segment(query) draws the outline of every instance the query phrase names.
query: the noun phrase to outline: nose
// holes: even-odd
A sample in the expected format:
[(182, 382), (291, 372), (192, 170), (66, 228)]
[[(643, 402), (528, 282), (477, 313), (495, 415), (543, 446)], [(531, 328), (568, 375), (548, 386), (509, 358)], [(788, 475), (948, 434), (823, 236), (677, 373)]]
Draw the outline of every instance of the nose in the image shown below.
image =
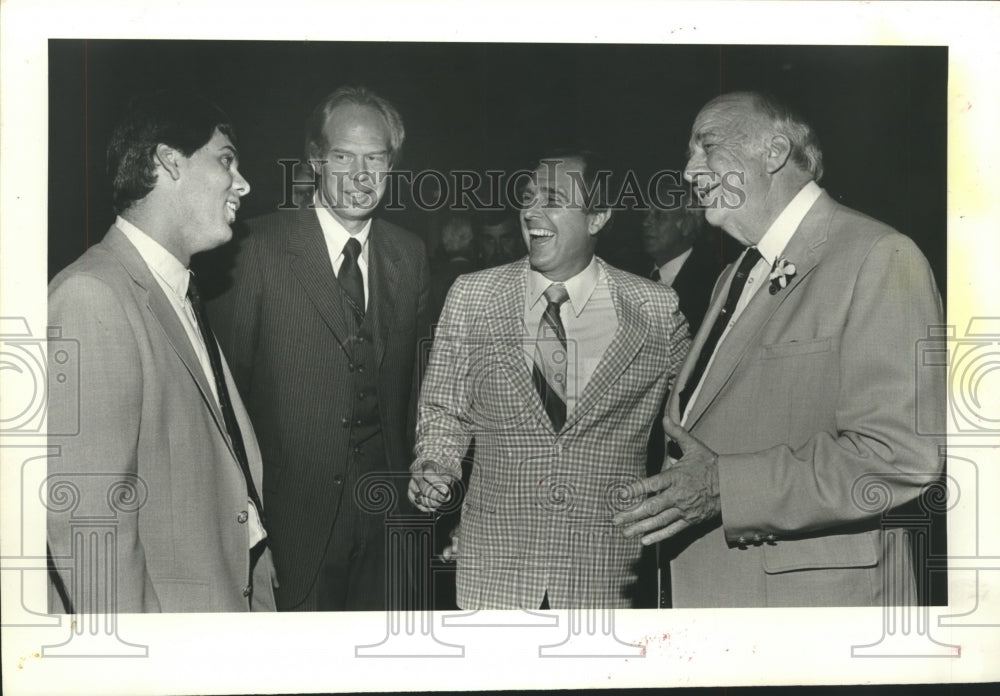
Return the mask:
[(704, 171), (705, 165), (703, 155), (697, 153), (690, 156), (684, 170), (683, 178), (690, 183), (694, 183), (697, 175), (700, 171)]
[(235, 172), (233, 186), (238, 195), (242, 197), (248, 194), (250, 190), (250, 184), (237, 169)]

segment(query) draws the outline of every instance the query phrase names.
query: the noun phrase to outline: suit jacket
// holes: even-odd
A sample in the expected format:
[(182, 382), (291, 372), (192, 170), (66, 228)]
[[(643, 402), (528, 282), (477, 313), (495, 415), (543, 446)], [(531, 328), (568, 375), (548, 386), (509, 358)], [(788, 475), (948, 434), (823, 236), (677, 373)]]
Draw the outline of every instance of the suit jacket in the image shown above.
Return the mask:
[(457, 571), (457, 602), (462, 609), (538, 609), (547, 590), (552, 608), (576, 606), (628, 607), (641, 547), (637, 539), (626, 540), (612, 527), (611, 516), (631, 503), (620, 495), (621, 487), (645, 476), (646, 443), (669, 384), (689, 346), (689, 336), (673, 290), (601, 263), (620, 327), (559, 434), (555, 433), (535, 389), (524, 356), (526, 345), (523, 311), (528, 263), (526, 259), (458, 278), (448, 297), (438, 328), (419, 402), (415, 467), (434, 460), (458, 476), (470, 440), (475, 437), (475, 459), (462, 509), (461, 548)]
[[(906, 541), (890, 541), (880, 527), (880, 511), (912, 499), (940, 473), (939, 440), (915, 434), (915, 398), (941, 404), (943, 428), (944, 374), (915, 362), (917, 341), (942, 320), (941, 301), (928, 264), (911, 240), (881, 223), (836, 203), (824, 192), (807, 214), (782, 254), (798, 271), (787, 287), (773, 294), (761, 287), (720, 346), (684, 426), (718, 454), (722, 521), (688, 530), (670, 567), (674, 607), (861, 605), (913, 601), (913, 577)], [(728, 292), (732, 267), (725, 272), (667, 406), (679, 423), (678, 398)]]
[(724, 265), (721, 261), (720, 250), (712, 245), (708, 240), (701, 238), (694, 244), (691, 254), (682, 266), (671, 286), (678, 294), (681, 310), (688, 322), (692, 334), (697, 332), (703, 320), (712, 296), (712, 291)]
[[(278, 607), (298, 606), (314, 584), (340, 505), (352, 504), (353, 491), (342, 490), (349, 453), (349, 429), (343, 426), (352, 413), (351, 360), (345, 344), (351, 332), (343, 309), (343, 294), (330, 263), (330, 258), (315, 209), (280, 211), (249, 222), (250, 233), (237, 254), (232, 287), (212, 307), (221, 342), (258, 433), (263, 456), (266, 509), (279, 582)], [(388, 465), (404, 479), (411, 460), (412, 438), (408, 436), (418, 338), (424, 335), (428, 288), (427, 260), (423, 242), (416, 236), (388, 222), (375, 219), (369, 237), (369, 298), (367, 312), (372, 324), (378, 386), (379, 411)]]
[[(73, 558), (76, 567), (58, 572), (62, 585), (70, 592), (75, 612), (114, 610), (102, 600), (92, 605), (94, 593), (116, 593), (118, 612), (246, 611), (274, 609), (271, 556), (267, 550), (255, 567), (252, 592), (248, 591), (249, 547), (246, 483), (208, 380), (179, 318), (139, 253), (120, 230), (112, 226), (106, 237), (53, 279), (49, 287), (49, 320), (64, 339), (79, 342), (80, 401), (52, 400), (49, 405), (50, 433), (66, 433), (79, 413), (79, 434), (49, 436), (60, 452), (49, 460), (48, 548), (56, 560)], [(117, 555), (110, 566), (92, 566), (85, 550), (73, 545), (75, 533), (98, 526), (102, 516), (117, 532)], [(261, 459), (251, 423), (227, 371), (234, 412), (241, 429), (252, 475), (259, 491), (261, 480)]]

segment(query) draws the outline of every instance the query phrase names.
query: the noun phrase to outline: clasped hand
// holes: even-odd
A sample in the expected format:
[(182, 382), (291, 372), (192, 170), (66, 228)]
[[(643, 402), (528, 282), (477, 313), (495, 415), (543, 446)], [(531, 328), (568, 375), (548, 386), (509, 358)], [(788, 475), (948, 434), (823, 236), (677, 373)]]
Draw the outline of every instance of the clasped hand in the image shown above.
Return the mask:
[(667, 416), (662, 423), (666, 437), (675, 441), (683, 452), (682, 458), (672, 463), (666, 461), (660, 473), (630, 485), (626, 494), (633, 498), (646, 498), (634, 508), (615, 515), (614, 522), (628, 539), (642, 533), (641, 544), (649, 545), (670, 537), (687, 528), (717, 516), (721, 513), (718, 468), (718, 455)]
[(451, 484), (456, 480), (455, 476), (434, 462), (425, 462), (421, 467), (413, 471), (407, 492), (410, 502), (421, 511), (430, 513), (434, 512), (451, 498)]

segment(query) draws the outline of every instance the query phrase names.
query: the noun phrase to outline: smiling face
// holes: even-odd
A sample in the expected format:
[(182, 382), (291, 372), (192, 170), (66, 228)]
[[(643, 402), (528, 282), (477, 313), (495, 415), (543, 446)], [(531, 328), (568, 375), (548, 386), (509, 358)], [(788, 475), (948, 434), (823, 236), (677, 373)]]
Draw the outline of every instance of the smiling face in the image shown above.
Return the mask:
[(745, 245), (755, 244), (765, 232), (771, 182), (766, 166), (767, 150), (764, 141), (767, 126), (747, 98), (722, 98), (710, 102), (698, 115), (693, 126), (689, 147), (689, 159), (684, 172), (685, 179), (694, 184), (695, 193), (709, 223), (722, 229)]
[(327, 161), (321, 167), (322, 184), (320, 190), (320, 201), (341, 223), (350, 232), (359, 231), (372, 215), (386, 189), (387, 177), (391, 162), (390, 130), (384, 118), (375, 108), (345, 102), (330, 112), (323, 130), (326, 147), (325, 152), (317, 153), (316, 158)]
[(231, 226), (235, 221), (241, 198), (249, 192), (251, 186), (238, 170), (238, 154), (230, 138), (217, 129), (208, 142), (189, 157), (181, 156), (178, 160), (179, 175), (178, 184), (180, 188), (178, 197), (183, 223), (180, 236), (172, 252), (186, 265), (191, 255), (220, 246), (228, 241), (232, 235)]
[(565, 281), (580, 272), (590, 263), (596, 243), (596, 236), (609, 217), (608, 211), (587, 213), (583, 206), (584, 196), (580, 186), (583, 181), (584, 163), (579, 157), (569, 157), (559, 160), (547, 160), (535, 170), (521, 197), (522, 209), (520, 216), (523, 237), (528, 247), (530, 266), (552, 281)]

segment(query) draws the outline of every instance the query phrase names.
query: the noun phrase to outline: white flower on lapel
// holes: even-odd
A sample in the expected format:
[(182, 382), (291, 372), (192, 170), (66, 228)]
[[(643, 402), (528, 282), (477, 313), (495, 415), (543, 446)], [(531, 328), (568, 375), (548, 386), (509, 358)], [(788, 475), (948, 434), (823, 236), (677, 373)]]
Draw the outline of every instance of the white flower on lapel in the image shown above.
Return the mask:
[(782, 256), (776, 259), (769, 277), (770, 283), (769, 292), (773, 295), (787, 286), (789, 281), (796, 275), (796, 269), (795, 265)]

